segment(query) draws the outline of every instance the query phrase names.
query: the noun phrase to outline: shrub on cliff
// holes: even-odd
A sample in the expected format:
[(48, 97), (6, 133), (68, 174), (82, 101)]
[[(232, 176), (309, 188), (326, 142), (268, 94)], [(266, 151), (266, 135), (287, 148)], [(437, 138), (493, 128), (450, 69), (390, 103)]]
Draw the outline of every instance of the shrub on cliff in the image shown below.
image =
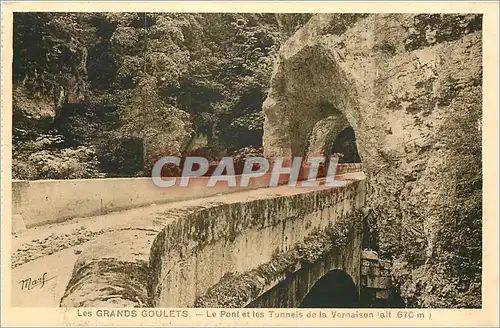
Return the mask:
[(74, 179), (93, 178), (104, 177), (99, 172), (99, 163), (95, 155), (94, 151), (86, 147), (80, 146), (81, 147), (67, 148), (61, 150), (53, 149), (40, 150), (24, 156), (13, 158), (13, 177), (19, 179), (25, 180), (44, 179)]
[[(166, 155), (184, 153), (189, 150), (189, 144), (195, 135), (206, 134), (209, 145), (216, 144), (222, 150), (261, 145), (262, 131), (261, 109), (269, 84), (273, 58), (283, 38), (283, 31), (294, 30), (306, 22), (308, 15), (241, 14), (235, 13), (215, 14), (175, 13), (15, 13), (14, 18), (14, 51), (13, 80), (15, 89), (14, 100), (14, 131), (24, 131), (33, 139), (52, 130), (64, 136), (67, 147), (84, 147), (98, 148), (110, 134), (116, 135), (109, 142), (118, 142), (123, 138), (139, 138), (143, 145), (144, 175), (149, 171), (155, 158)], [(137, 169), (122, 167), (120, 175)]]

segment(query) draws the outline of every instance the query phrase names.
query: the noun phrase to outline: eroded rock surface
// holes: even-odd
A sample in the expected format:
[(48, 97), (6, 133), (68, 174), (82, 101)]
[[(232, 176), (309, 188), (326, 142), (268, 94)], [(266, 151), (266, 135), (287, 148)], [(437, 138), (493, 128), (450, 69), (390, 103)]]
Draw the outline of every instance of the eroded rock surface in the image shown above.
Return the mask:
[[(481, 169), (482, 65), (481, 15), (397, 14), (331, 14), (315, 16), (282, 46), (273, 74), (270, 93), (265, 103), (264, 148), (266, 156), (282, 156), (314, 154), (322, 148), (318, 141), (331, 139), (317, 134), (326, 127), (332, 127), (327, 133), (337, 134), (344, 128), (344, 119), (355, 131), (358, 149), (369, 181), (369, 204), (377, 215), (379, 255), (393, 260), (393, 279), (408, 307), (481, 307), (481, 259), (482, 173)], [(330, 122), (333, 116), (339, 123)]]

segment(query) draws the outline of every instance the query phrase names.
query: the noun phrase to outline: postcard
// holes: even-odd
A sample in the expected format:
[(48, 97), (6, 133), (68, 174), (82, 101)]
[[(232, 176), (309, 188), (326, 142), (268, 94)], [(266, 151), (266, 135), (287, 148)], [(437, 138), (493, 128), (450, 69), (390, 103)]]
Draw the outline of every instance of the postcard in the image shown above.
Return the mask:
[(181, 2), (2, 2), (2, 326), (368, 326), (498, 326), (498, 2), (244, 2)]

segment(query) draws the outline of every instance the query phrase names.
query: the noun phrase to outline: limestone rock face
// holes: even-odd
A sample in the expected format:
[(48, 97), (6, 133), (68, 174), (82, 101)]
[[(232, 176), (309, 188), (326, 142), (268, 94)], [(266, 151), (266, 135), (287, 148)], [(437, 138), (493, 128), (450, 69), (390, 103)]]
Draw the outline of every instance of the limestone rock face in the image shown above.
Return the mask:
[[(87, 88), (87, 73), (86, 69), (87, 61), (87, 51), (84, 47), (72, 49), (68, 45), (65, 54), (68, 62), (73, 64), (59, 64), (61, 67), (59, 71), (39, 72), (35, 69), (26, 69), (19, 73), (22, 77), (16, 76), (13, 82), (13, 103), (14, 129), (30, 130), (30, 132), (45, 133), (50, 129), (58, 115), (61, 113), (63, 105), (68, 105), (80, 103), (84, 101)], [(45, 64), (42, 57), (37, 64), (41, 65)], [(58, 59), (58, 63), (63, 63), (62, 55)], [(51, 65), (57, 67), (58, 64), (50, 63)]]
[(327, 141), (350, 125), (355, 131), (358, 149), (369, 184), (369, 204), (377, 215), (379, 255), (393, 260), (393, 279), (408, 307), (481, 307), (481, 257), (482, 175), (481, 168), (482, 66), (482, 15), (400, 14), (327, 14), (315, 16), (283, 45), (273, 72), (270, 92), (264, 104), (264, 149), (266, 157), (317, 154)]

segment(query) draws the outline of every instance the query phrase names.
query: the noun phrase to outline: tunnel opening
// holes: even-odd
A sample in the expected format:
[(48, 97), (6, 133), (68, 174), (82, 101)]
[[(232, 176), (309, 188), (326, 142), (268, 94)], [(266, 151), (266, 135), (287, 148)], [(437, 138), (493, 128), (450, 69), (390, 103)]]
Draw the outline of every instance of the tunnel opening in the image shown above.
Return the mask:
[[(310, 156), (324, 156), (328, 158), (333, 155), (340, 155), (342, 163), (361, 163), (362, 159), (358, 151), (356, 134), (353, 127), (345, 116), (342, 111), (330, 103), (325, 104), (321, 103), (316, 106), (318, 112), (321, 119), (315, 121), (314, 126), (310, 130), (307, 142), (306, 153)], [(304, 141), (296, 136), (292, 136), (292, 144)], [(300, 152), (294, 152), (295, 155)]]
[(355, 133), (352, 127), (350, 126), (341, 131), (335, 138), (334, 140), (331, 140), (325, 144), (324, 154), (327, 156), (337, 153), (343, 154), (343, 163), (361, 163), (361, 159), (358, 152)]
[(351, 277), (343, 271), (339, 270), (332, 270), (317, 281), (298, 307), (303, 308), (356, 308), (360, 307), (360, 302), (357, 288)]

